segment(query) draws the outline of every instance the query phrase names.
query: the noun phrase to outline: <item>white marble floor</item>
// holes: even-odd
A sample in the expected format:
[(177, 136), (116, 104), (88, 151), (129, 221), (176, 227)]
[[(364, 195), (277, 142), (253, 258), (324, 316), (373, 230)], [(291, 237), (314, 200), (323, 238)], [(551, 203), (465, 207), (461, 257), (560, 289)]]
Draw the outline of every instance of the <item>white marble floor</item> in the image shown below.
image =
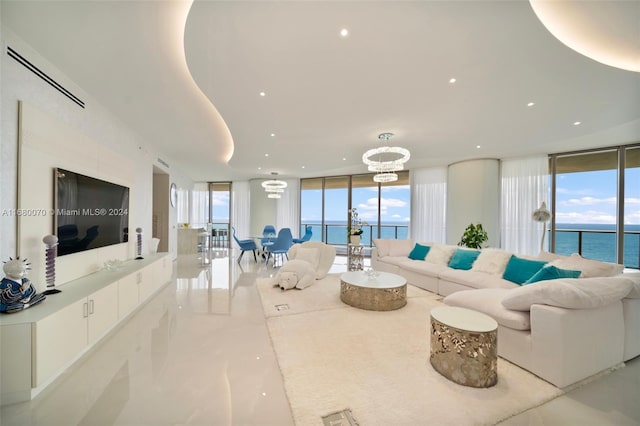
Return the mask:
[[(203, 266), (196, 256), (183, 256), (176, 261), (174, 277), (169, 285), (115, 330), (31, 402), (10, 405), (0, 409), (0, 425), (238, 425), (285, 426), (293, 423), (280, 372), (267, 330), (255, 281), (257, 277), (274, 273), (274, 269), (253, 261), (247, 254), (239, 266), (235, 261), (236, 252), (230, 260), (228, 250), (217, 249), (210, 263)], [(506, 425), (567, 425), (640, 424), (640, 359), (635, 359), (619, 370), (542, 406), (505, 421)], [(332, 272), (346, 271), (346, 259), (338, 256)]]

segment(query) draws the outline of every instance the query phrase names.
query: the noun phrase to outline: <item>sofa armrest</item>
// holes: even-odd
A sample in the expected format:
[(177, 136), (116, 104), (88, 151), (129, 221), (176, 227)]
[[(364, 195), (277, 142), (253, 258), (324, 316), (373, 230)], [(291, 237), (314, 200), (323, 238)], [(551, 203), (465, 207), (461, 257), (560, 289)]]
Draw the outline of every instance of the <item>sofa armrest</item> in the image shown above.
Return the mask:
[(565, 387), (609, 368), (619, 365), (623, 361), (624, 339), (624, 325), (622, 303), (618, 301), (602, 307), (591, 309), (569, 309), (537, 304), (531, 306), (531, 316), (532, 372), (559, 387)]

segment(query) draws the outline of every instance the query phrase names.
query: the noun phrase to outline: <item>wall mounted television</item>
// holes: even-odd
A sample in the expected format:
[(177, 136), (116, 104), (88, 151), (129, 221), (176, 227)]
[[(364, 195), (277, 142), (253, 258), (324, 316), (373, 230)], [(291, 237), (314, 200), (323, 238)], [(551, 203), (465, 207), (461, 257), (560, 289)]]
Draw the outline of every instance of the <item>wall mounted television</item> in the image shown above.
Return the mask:
[(58, 239), (58, 255), (60, 256), (111, 245), (128, 242), (129, 198), (129, 189), (130, 188), (59, 168), (55, 168), (54, 173), (55, 187), (54, 202), (54, 232)]

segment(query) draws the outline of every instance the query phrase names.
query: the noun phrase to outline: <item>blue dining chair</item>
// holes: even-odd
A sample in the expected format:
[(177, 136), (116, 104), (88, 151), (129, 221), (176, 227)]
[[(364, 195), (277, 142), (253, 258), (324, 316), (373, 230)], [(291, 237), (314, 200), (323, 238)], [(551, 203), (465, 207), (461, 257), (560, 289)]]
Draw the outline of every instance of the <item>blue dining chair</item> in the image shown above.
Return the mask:
[(306, 225), (305, 229), (305, 233), (301, 238), (293, 239), (293, 243), (296, 244), (305, 242), (310, 240), (312, 236), (312, 226), (310, 225)]
[(276, 265), (276, 255), (280, 255), (281, 258), (283, 254), (288, 260), (288, 252), (293, 244), (293, 239), (290, 228), (282, 228), (278, 233), (277, 237), (273, 244), (265, 247), (265, 249), (267, 252), (267, 257), (266, 261), (267, 263), (272, 254), (274, 255), (274, 268)]
[(253, 239), (249, 239), (239, 240), (236, 235), (236, 231), (234, 227), (232, 227), (232, 231), (234, 239), (238, 245), (241, 251), (241, 252), (237, 260), (239, 264), (245, 251), (253, 251), (254, 259), (257, 262), (256, 250), (258, 250), (256, 243)]
[(266, 225), (263, 230), (263, 238), (261, 238), (261, 245), (262, 243), (263, 247), (265, 242), (272, 242), (276, 234), (276, 230), (274, 226), (272, 225)]

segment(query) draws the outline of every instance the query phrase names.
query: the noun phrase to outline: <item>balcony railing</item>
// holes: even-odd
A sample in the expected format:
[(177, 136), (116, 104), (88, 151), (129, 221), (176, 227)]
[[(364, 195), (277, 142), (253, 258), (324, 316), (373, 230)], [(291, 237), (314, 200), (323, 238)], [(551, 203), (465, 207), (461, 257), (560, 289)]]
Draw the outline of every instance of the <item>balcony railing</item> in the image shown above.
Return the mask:
[[(617, 245), (616, 240), (616, 230), (570, 229), (556, 228), (556, 234), (555, 253), (565, 255), (569, 255), (573, 253), (578, 253), (586, 258), (608, 262), (617, 263), (616, 252)], [(640, 231), (624, 231), (624, 265), (629, 268), (640, 269)]]
[[(323, 241), (328, 244), (339, 246), (346, 246), (348, 243), (347, 224), (332, 224), (304, 223), (301, 226), (301, 235), (304, 234), (304, 230), (306, 226), (312, 226), (312, 241)], [(404, 239), (408, 238), (408, 225), (382, 225), (380, 228), (380, 238), (400, 239)], [(373, 247), (372, 239), (378, 238), (378, 226), (372, 225), (362, 225), (363, 233), (361, 237), (361, 244), (368, 247)]]

